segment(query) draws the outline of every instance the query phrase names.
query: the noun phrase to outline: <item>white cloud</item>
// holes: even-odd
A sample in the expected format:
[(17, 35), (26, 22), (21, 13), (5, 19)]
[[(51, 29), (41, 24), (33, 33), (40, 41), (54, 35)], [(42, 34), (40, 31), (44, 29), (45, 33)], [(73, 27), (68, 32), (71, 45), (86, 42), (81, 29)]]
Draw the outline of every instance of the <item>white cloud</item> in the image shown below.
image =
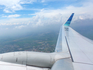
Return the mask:
[(83, 17), (79, 16), (79, 19), (83, 20)]
[(8, 18), (20, 17), (20, 15), (16, 14), (14, 15), (9, 15)]
[(33, 28), (34, 27), (35, 28), (40, 26), (44, 26), (54, 24), (58, 24), (63, 22), (60, 21), (62, 21), (61, 17), (62, 19), (62, 15), (58, 14), (56, 15), (55, 16), (51, 18), (47, 18), (42, 16), (35, 16), (31, 18), (17, 18), (7, 19), (9, 20), (5, 19), (7, 20), (3, 19), (5, 20), (0, 20), (0, 26), (4, 26), (9, 27), (11, 26), (13, 28), (20, 29), (26, 26), (27, 27), (31, 26), (29, 27)]
[(45, 0), (40, 1), (43, 2), (45, 2)]
[(53, 9), (55, 10), (46, 9), (48, 10), (44, 9), (40, 10), (40, 11), (35, 13), (36, 15), (41, 16), (48, 18), (52, 18), (56, 16), (54, 15), (61, 14), (62, 14), (62, 15), (63, 19), (62, 17), (64, 23), (70, 15), (71, 13), (75, 13), (74, 20), (81, 19), (80, 17), (81, 15), (82, 19), (88, 19), (86, 18), (92, 19), (93, 17), (93, 8), (92, 10), (93, 6), (93, 3), (91, 2), (85, 2), (81, 4), (83, 5), (82, 6), (76, 7), (72, 5), (59, 9)]
[(4, 11), (4, 12), (9, 13), (15, 12), (17, 10), (22, 10), (24, 8), (20, 5), (28, 3), (32, 3), (36, 1), (37, 0), (0, 0), (0, 5), (5, 6)]
[(13, 14), (15, 15), (4, 16), (4, 15), (1, 17), (13, 18), (20, 17), (20, 15), (19, 14)]
[[(10, 18), (6, 19), (0, 20), (0, 26), (5, 25), (6, 26), (7, 24), (7, 26), (20, 25), (28, 25), (28, 24), (31, 19), (32, 18)], [(7, 16), (6, 15), (6, 17), (7, 17)]]
[[(93, 17), (93, 12), (92, 14), (93, 11), (92, 6), (93, 8), (93, 3), (87, 2), (88, 3), (83, 3), (82, 6), (78, 7), (73, 6), (71, 5), (64, 8), (51, 10), (49, 9), (45, 10), (47, 9), (41, 9), (40, 11), (30, 15), (35, 15), (33, 17), (29, 18), (19, 18), (17, 19), (15, 18), (7, 20), (0, 21), (0, 25), (20, 25), (18, 26), (23, 25), (25, 26), (26, 25), (33, 27), (44, 26), (44, 25), (59, 24), (63, 22), (64, 24), (68, 18), (71, 14), (72, 13), (73, 13), (74, 11), (75, 15), (73, 20), (81, 19), (85, 19), (89, 18), (92, 19)], [(15, 15), (3, 16), (6, 17), (11, 17), (9, 18), (14, 17), (18, 17), (21, 15), (16, 14)], [(17, 26), (16, 28), (18, 28)]]
[(41, 0), (42, 4), (44, 2), (51, 2), (58, 1), (56, 2), (61, 1), (62, 2), (63, 1), (67, 2), (71, 1), (69, 2), (74, 1), (78, 1), (76, 0)]
[(14, 28), (20, 29), (26, 26), (22, 25), (19, 25), (21, 26), (17, 26)]

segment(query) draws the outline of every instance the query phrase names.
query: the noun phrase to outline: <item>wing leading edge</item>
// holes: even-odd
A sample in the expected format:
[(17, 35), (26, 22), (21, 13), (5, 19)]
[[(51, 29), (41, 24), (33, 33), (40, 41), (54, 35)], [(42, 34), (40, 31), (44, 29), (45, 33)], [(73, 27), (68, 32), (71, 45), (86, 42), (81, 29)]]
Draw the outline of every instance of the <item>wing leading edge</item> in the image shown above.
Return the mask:
[[(68, 52), (67, 43), (65, 40), (65, 29), (67, 30), (72, 20), (74, 14), (73, 12), (65, 24), (62, 25), (60, 29), (58, 38), (55, 50), (55, 52)], [(66, 27), (64, 30), (64, 25)]]

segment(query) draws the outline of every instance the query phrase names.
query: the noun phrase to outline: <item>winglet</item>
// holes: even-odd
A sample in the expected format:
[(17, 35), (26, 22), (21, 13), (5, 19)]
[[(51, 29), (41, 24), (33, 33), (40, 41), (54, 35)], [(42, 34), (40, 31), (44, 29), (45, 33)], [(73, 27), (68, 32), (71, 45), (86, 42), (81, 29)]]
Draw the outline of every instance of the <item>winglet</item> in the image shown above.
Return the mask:
[(72, 14), (64, 25), (65, 26), (69, 26), (73, 17), (74, 13), (72, 13)]

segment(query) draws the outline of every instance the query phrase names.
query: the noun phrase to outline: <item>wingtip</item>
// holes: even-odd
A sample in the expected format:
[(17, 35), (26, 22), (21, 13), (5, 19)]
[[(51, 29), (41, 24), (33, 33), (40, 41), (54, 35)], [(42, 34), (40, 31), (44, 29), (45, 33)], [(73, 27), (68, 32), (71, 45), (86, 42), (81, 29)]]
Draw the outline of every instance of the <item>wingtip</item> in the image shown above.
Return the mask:
[(71, 21), (74, 15), (74, 14), (73, 12), (67, 21), (64, 25), (65, 26), (70, 26)]

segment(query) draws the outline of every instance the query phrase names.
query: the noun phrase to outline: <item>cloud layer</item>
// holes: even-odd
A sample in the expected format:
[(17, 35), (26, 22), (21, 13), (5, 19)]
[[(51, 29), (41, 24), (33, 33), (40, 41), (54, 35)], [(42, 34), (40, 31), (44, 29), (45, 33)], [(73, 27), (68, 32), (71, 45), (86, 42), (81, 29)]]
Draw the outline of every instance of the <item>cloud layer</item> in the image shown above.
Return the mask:
[(7, 13), (11, 13), (17, 11), (18, 10), (22, 10), (23, 9), (22, 4), (26, 4), (35, 2), (37, 0), (0, 0), (0, 5), (4, 6), (3, 10), (4, 9), (3, 11)]
[[(68, 18), (71, 14), (72, 13), (74, 12), (75, 14), (73, 22), (74, 21), (80, 19), (82, 20), (87, 19), (92, 19), (93, 17), (93, 12), (92, 14), (93, 11), (92, 6), (93, 8), (93, 3), (87, 2), (86, 4), (86, 2), (82, 3), (82, 6), (78, 7), (76, 7), (71, 5), (64, 7), (66, 8), (54, 9), (49, 10), (51, 9), (44, 9), (44, 8), (39, 11), (34, 13), (33, 16), (34, 17), (28, 18), (18, 18), (18, 19), (14, 17), (19, 17), (22, 15), (18, 14), (17, 14), (5, 16), (2, 17), (7, 17), (8, 19), (9, 20), (5, 19), (7, 20), (3, 19), (5, 20), (1, 20), (0, 25), (4, 24), (2, 23), (10, 24), (8, 25), (13, 24), (11, 25), (15, 24), (13, 25), (18, 24), (28, 24), (26, 25), (31, 24), (33, 25), (31, 26), (36, 26), (43, 25), (47, 23), (47, 24), (52, 23), (53, 23), (53, 20), (55, 22), (56, 20), (56, 23), (61, 23), (59, 22), (64, 23), (65, 23)], [(28, 3), (30, 3), (34, 1), (29, 2), (28, 0)], [(19, 1), (20, 0), (16, 1), (19, 2)], [(13, 18), (15, 19), (10, 19)], [(63, 21), (60, 21), (61, 20)]]
[[(10, 31), (13, 30), (11, 31), (15, 30), (19, 31), (19, 30), (23, 31), (23, 30), (25, 31), (26, 30), (28, 31), (33, 30), (33, 31), (38, 28), (38, 29), (41, 28), (46, 28), (48, 27), (53, 28), (53, 26), (56, 27), (54, 26), (59, 26), (63, 23), (65, 23), (68, 18), (71, 14), (71, 13), (75, 13), (75, 15), (72, 22), (73, 25), (73, 22), (83, 20), (90, 19), (87, 21), (89, 21), (93, 19), (93, 8), (92, 10), (93, 6), (93, 1), (89, 0), (87, 3), (87, 0), (86, 1), (81, 3), (82, 5), (79, 6), (69, 5), (58, 8), (57, 9), (53, 8), (49, 9), (51, 8), (46, 8), (38, 9), (39, 10), (33, 13), (29, 13), (25, 14), (31, 16), (26, 18), (22, 17), (21, 18), (22, 14), (19, 14), (15, 12), (18, 10), (22, 10), (26, 11), (22, 5), (25, 4), (34, 4), (32, 3), (37, 2), (40, 0), (7, 0), (9, 1), (5, 0), (1, 0), (0, 3), (0, 5), (4, 6), (3, 7), (3, 11), (7, 13), (11, 13), (13, 14), (9, 14), (5, 15), (7, 14), (2, 15), (2, 18), (5, 18), (0, 20), (0, 30), (3, 30), (1, 31), (6, 30), (4, 31), (8, 30), (7, 33), (10, 29)], [(45, 2), (49, 2), (45, 0), (41, 0), (39, 1), (43, 3)], [(54, 0), (49, 0), (52, 1)], [(93, 23), (89, 24), (90, 25)], [(38, 8), (34, 8), (36, 9)], [(80, 23), (79, 25), (81, 25)], [(30, 14), (32, 15), (29, 15)]]
[(13, 14), (15, 15), (3, 16), (2, 17), (12, 18), (19, 17), (21, 16), (19, 14)]

